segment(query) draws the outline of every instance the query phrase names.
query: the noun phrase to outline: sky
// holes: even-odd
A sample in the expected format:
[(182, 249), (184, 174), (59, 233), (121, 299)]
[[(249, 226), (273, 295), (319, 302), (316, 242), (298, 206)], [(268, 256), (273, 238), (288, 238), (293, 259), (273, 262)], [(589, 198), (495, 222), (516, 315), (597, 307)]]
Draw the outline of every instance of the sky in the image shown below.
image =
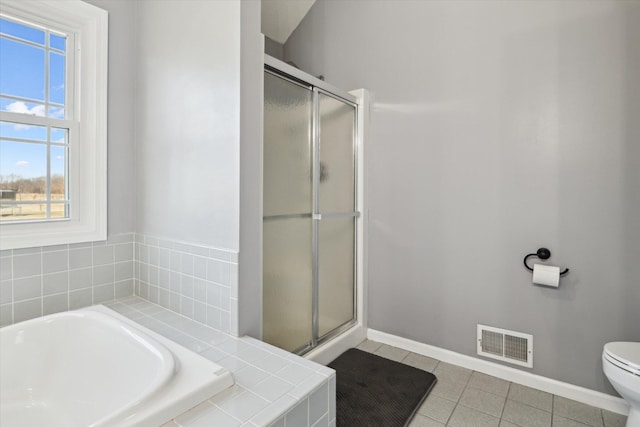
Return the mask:
[[(55, 49), (47, 51), (45, 47), (46, 31), (34, 28), (0, 18), (0, 110), (4, 111), (57, 118), (64, 118), (65, 76), (65, 38), (55, 34), (49, 34), (50, 46)], [(45, 144), (10, 141), (4, 138), (20, 138), (47, 143), (47, 127), (31, 126), (2, 122), (0, 126), (0, 175), (6, 178), (9, 175), (18, 175), (24, 178), (40, 177), (46, 175), (47, 165), (47, 152)], [(63, 174), (65, 169), (65, 147), (52, 145), (50, 158), (52, 174)], [(51, 128), (50, 141), (60, 143), (66, 141), (66, 130)], [(49, 55), (49, 82), (46, 82), (45, 55)], [(60, 105), (45, 107), (47, 85), (49, 89), (49, 102)], [(6, 35), (36, 44), (30, 44), (10, 39)], [(13, 99), (6, 96), (22, 98)]]

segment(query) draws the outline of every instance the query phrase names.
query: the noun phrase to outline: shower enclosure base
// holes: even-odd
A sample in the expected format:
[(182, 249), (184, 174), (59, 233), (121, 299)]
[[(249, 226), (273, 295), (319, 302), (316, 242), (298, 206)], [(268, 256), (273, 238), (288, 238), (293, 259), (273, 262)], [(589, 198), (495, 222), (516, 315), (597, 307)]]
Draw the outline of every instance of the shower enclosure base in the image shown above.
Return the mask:
[(332, 361), (347, 350), (355, 347), (366, 339), (366, 330), (361, 323), (357, 323), (350, 328), (331, 339), (320, 345), (308, 353), (303, 356), (306, 358), (316, 362), (325, 365)]

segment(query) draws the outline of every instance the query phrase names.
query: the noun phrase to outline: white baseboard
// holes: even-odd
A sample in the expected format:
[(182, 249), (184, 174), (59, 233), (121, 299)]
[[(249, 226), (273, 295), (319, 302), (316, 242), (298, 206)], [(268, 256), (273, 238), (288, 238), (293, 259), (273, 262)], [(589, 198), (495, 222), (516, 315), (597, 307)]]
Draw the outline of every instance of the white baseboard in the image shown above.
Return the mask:
[(630, 408), (624, 399), (589, 389), (534, 374), (455, 352), (368, 328), (367, 333), (368, 339), (416, 353), (480, 372), (523, 385), (531, 387), (550, 393), (627, 416)]

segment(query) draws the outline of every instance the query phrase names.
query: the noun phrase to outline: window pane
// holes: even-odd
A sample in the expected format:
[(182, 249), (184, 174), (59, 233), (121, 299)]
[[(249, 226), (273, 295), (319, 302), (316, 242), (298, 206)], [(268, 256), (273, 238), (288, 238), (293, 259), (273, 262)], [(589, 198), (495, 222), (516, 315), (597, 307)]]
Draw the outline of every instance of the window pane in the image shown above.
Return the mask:
[(51, 200), (66, 200), (66, 178), (67, 174), (66, 159), (66, 155), (67, 147), (52, 145), (50, 148), (51, 158), (50, 162), (51, 176)]
[(2, 79), (0, 79), (0, 92), (4, 94), (44, 101), (45, 87), (45, 50), (22, 43), (10, 40), (4, 38), (0, 38), (0, 68), (2, 71)]
[(68, 213), (67, 204), (63, 203), (52, 203), (51, 206), (50, 217), (53, 218), (64, 218), (68, 217)]
[(4, 222), (7, 221), (13, 221), (35, 219), (41, 219), (46, 217), (46, 204), (27, 204), (13, 203), (3, 198), (0, 208), (0, 221)]
[(5, 111), (23, 114), (26, 114), (44, 117), (45, 115), (45, 106), (42, 104), (15, 100), (7, 98), (0, 98), (0, 110)]
[(38, 141), (47, 141), (47, 132), (46, 127), (40, 126), (20, 124), (21, 123), (4, 122), (0, 122), (0, 137), (5, 138), (17, 138)]
[(67, 129), (55, 128), (51, 128), (50, 133), (51, 131), (51, 142), (54, 143), (63, 144), (67, 144), (68, 142), (68, 131)]
[(65, 112), (64, 108), (58, 107), (50, 106), (48, 110), (48, 117), (50, 117), (56, 119), (65, 119)]
[(0, 180), (3, 189), (16, 191), (16, 201), (29, 201), (46, 200), (46, 145), (33, 143), (23, 143), (0, 140)]
[(46, 218), (46, 209), (47, 203), (43, 200), (42, 203), (19, 204), (9, 204), (5, 203), (2, 210), (2, 221), (13, 220), (40, 220)]
[(50, 52), (50, 74), (49, 79), (50, 83), (49, 88), (49, 101), (53, 103), (64, 104), (65, 100), (65, 89), (64, 85), (65, 79), (65, 59), (64, 55), (52, 52)]
[[(17, 220), (40, 219), (45, 218), (47, 213), (46, 172), (46, 161), (47, 149), (46, 145), (6, 141), (0, 141), (0, 187), (11, 192), (11, 200), (3, 200), (1, 217), (3, 221), (10, 220)], [(20, 201), (43, 202), (31, 204), (21, 204)]]
[(53, 34), (50, 34), (50, 47), (56, 49), (64, 51), (66, 50), (66, 37)]
[(18, 23), (3, 19), (0, 19), (0, 33), (4, 34), (43, 45), (45, 40), (45, 34), (43, 30), (41, 30), (23, 25)]

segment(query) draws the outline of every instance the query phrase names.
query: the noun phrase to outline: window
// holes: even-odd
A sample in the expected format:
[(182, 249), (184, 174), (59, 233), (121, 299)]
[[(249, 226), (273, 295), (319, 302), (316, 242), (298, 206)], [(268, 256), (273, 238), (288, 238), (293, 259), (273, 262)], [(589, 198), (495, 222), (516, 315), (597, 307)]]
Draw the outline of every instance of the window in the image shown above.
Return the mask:
[(68, 176), (68, 160), (69, 130), (75, 136), (78, 123), (74, 118), (72, 103), (67, 101), (73, 96), (67, 96), (66, 89), (73, 89), (73, 51), (67, 54), (67, 46), (75, 46), (73, 35), (0, 16), (0, 68), (2, 72), (0, 82), (0, 111), (16, 113), (0, 123), (0, 188), (3, 192), (0, 221), (34, 221), (58, 218), (69, 219)]
[(4, 249), (80, 242), (106, 239), (106, 109), (107, 65), (107, 12), (79, 0), (26, 2), (13, 0), (0, 0), (0, 246)]

